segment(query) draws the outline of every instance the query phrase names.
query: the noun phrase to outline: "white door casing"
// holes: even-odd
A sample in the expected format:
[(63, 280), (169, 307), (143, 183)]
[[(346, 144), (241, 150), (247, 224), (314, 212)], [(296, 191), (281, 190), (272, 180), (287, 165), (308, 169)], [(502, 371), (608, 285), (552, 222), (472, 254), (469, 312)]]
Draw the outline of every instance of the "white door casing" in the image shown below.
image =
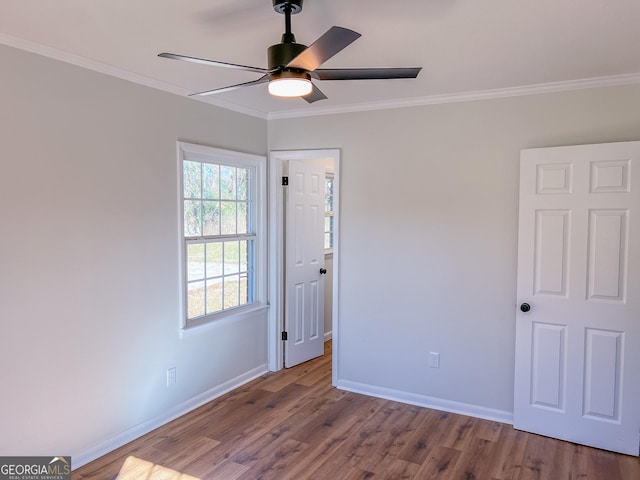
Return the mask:
[(332, 383), (337, 386), (340, 369), (340, 357), (339, 336), (340, 313), (338, 307), (340, 303), (340, 226), (339, 218), (340, 206), (340, 175), (341, 153), (339, 149), (315, 149), (311, 150), (275, 150), (270, 152), (269, 157), (269, 218), (269, 285), (268, 293), (269, 305), (268, 336), (268, 365), (271, 372), (284, 368), (284, 343), (281, 339), (285, 307), (284, 302), (284, 221), (284, 189), (280, 186), (282, 177), (286, 171), (286, 166), (289, 160), (301, 160), (314, 163), (321, 163), (334, 174), (333, 202), (334, 206), (334, 234), (332, 271), (332, 324), (331, 328), (333, 348), (332, 361)]
[(303, 161), (289, 160), (288, 165), (288, 174), (289, 184), (286, 188), (285, 241), (285, 329), (287, 336), (285, 343), (285, 366), (290, 367), (324, 354), (324, 274), (320, 272), (324, 267), (324, 183), (325, 171), (322, 166)]
[[(623, 143), (532, 149), (521, 151), (519, 234), (518, 257), (514, 428), (591, 446), (638, 456), (640, 445), (640, 141)], [(519, 306), (530, 303), (531, 311), (523, 312)]]

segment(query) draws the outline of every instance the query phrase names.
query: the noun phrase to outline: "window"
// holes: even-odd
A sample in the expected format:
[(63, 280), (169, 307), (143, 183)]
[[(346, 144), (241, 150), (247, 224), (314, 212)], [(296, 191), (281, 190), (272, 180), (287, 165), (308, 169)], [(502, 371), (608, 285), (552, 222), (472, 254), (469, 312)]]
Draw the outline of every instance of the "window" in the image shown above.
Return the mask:
[(333, 175), (327, 175), (325, 178), (325, 216), (324, 239), (324, 249), (329, 251), (333, 249), (334, 216), (333, 208), (334, 196), (333, 187), (334, 189), (334, 179)]
[(258, 257), (262, 240), (258, 230), (258, 219), (261, 206), (258, 205), (258, 187), (259, 167), (250, 155), (181, 143), (181, 186), (184, 274), (185, 326), (200, 324), (237, 311), (241, 308), (257, 304), (260, 296), (257, 279)]

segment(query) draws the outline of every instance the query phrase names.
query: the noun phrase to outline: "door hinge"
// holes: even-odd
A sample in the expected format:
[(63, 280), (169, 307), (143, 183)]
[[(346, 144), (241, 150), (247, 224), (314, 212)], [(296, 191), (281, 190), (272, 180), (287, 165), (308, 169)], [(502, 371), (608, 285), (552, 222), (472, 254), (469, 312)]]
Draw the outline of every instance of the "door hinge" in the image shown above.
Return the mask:
[(288, 186), (289, 182), (289, 180), (288, 176), (283, 176), (282, 179), (282, 186)]
[(283, 331), (281, 335), (282, 341), (287, 341), (288, 339), (288, 335), (286, 331)]

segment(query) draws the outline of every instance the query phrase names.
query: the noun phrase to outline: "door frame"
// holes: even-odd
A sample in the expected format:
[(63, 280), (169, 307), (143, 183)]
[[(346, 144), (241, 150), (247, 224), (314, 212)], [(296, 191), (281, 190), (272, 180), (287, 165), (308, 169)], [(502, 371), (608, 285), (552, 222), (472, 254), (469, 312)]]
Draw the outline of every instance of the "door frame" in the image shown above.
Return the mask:
[(277, 371), (283, 368), (284, 348), (281, 336), (284, 318), (284, 196), (281, 181), (284, 163), (289, 160), (316, 160), (329, 158), (333, 160), (334, 168), (334, 231), (332, 293), (332, 339), (333, 345), (332, 368), (332, 383), (336, 386), (338, 375), (339, 297), (339, 257), (340, 163), (340, 149), (312, 149), (310, 150), (275, 150), (269, 152), (269, 206), (268, 210), (269, 240), (269, 277), (268, 299), (270, 306), (268, 320), (268, 367), (270, 371)]

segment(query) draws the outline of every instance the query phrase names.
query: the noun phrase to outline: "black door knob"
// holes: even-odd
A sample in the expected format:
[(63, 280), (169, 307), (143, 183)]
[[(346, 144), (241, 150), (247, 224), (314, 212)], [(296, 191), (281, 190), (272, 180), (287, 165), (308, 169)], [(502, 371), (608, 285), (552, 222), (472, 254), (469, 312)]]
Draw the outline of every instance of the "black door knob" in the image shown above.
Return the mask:
[(323, 275), (327, 273), (327, 272), (326, 268), (322, 267), (324, 268), (320, 268), (320, 274), (324, 274)]
[(526, 313), (526, 312), (530, 311), (531, 307), (528, 303), (522, 303), (520, 307), (520, 309), (521, 311)]

